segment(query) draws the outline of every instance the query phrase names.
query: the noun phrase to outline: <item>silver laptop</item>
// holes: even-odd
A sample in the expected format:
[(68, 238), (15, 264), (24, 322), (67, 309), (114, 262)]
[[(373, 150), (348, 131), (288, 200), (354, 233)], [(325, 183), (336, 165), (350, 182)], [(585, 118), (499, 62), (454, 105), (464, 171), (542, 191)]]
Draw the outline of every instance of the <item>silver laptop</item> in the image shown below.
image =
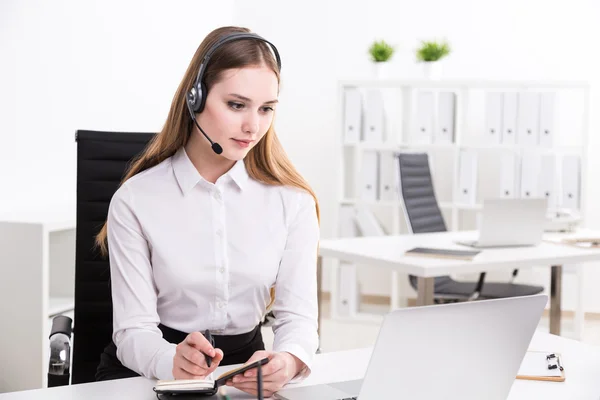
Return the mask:
[(478, 241), (457, 241), (458, 244), (479, 248), (498, 247), (535, 246), (541, 242), (546, 222), (547, 202), (546, 198), (536, 198), (532, 199), (488, 199), (484, 200), (481, 222)]
[(333, 400), (344, 399), (375, 400), (392, 398), (418, 400), (444, 399), (449, 400), (506, 400), (547, 301), (547, 295), (531, 296), (400, 309), (386, 315), (383, 322), (369, 362), (364, 380), (283, 389), (276, 394), (276, 398), (284, 400)]

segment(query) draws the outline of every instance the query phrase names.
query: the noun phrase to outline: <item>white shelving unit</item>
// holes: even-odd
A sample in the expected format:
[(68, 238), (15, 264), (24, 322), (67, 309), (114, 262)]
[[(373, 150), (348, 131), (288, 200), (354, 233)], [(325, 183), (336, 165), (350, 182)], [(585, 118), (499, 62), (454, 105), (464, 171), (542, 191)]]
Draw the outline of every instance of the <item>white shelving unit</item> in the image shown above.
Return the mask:
[[(387, 233), (393, 235), (407, 232), (398, 190), (396, 199), (363, 198), (360, 187), (364, 174), (363, 155), (367, 152), (375, 152), (379, 155), (404, 152), (424, 152), (429, 154), (436, 195), (449, 230), (475, 229), (484, 198), (500, 197), (500, 185), (497, 166), (503, 153), (514, 154), (519, 160), (532, 155), (556, 155), (556, 179), (560, 179), (562, 156), (578, 156), (580, 161), (579, 212), (585, 220), (585, 194), (590, 88), (586, 82), (566, 81), (491, 81), (469, 80), (435, 81), (409, 80), (345, 80), (338, 84), (338, 113), (339, 129), (337, 133), (341, 150), (338, 210), (344, 206), (364, 207), (384, 215), (379, 219)], [(518, 141), (514, 143), (492, 142), (486, 138), (486, 97), (488, 93), (511, 93), (520, 99), (530, 93), (538, 94), (554, 92), (553, 105), (554, 137), (550, 146), (547, 142), (525, 145)], [(419, 137), (417, 94), (423, 91), (432, 92), (435, 99), (433, 120), (437, 121), (439, 93), (454, 92), (453, 137), (451, 142), (436, 143), (431, 135)], [(464, 149), (476, 155), (478, 162), (476, 201), (466, 203), (459, 198), (459, 174), (460, 154)], [(369, 92), (381, 92), (384, 110), (383, 139), (369, 140), (367, 129)], [(359, 92), (362, 100), (359, 132), (348, 130), (348, 125), (358, 120), (346, 120), (348, 91)], [(407, 293), (411, 293), (405, 278), (392, 273), (390, 309), (404, 305)], [(339, 318), (336, 309), (338, 286), (337, 268), (332, 268), (331, 284), (332, 316)], [(373, 320), (373, 316), (359, 313), (349, 317), (355, 319)], [(335, 226), (341, 226), (338, 213)], [(561, 190), (557, 181), (557, 193)], [(434, 132), (438, 123), (433, 123)]]
[(74, 301), (75, 248), (75, 206), (43, 210), (32, 210), (4, 211), (0, 216), (0, 263), (3, 272), (0, 281), (0, 315), (3, 321), (0, 333), (0, 393), (5, 392), (45, 387), (47, 383), (49, 333), (53, 316), (64, 314), (73, 317)]

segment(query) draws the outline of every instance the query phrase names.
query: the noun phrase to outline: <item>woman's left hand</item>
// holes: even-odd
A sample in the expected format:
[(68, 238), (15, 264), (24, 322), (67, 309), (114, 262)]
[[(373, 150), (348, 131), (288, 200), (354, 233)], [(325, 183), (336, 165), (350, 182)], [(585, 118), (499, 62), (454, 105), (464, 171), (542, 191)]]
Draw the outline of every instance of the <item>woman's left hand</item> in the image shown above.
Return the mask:
[[(263, 397), (269, 397), (279, 390), (300, 372), (304, 365), (298, 358), (287, 352), (256, 351), (247, 363), (251, 363), (269, 357), (269, 362), (261, 367), (263, 380)], [(237, 375), (228, 381), (227, 384), (252, 395), (257, 397), (257, 371), (255, 368), (245, 372), (243, 375)]]

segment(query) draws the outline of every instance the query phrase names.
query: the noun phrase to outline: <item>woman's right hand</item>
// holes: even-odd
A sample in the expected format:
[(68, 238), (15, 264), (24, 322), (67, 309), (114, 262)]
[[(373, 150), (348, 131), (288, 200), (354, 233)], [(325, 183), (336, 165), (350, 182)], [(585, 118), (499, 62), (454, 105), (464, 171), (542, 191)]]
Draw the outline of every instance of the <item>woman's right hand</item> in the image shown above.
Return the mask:
[[(219, 349), (214, 349), (201, 332), (191, 332), (186, 339), (177, 345), (175, 355), (173, 359), (173, 375), (175, 379), (203, 379), (215, 370), (223, 358), (223, 352)], [(207, 366), (205, 354), (212, 358), (210, 367)]]

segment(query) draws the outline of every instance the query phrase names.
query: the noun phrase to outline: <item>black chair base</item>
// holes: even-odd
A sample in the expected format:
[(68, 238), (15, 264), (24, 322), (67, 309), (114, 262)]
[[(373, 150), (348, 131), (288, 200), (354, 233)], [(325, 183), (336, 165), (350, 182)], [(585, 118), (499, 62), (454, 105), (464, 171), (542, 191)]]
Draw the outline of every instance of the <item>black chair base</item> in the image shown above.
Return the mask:
[[(484, 283), (479, 299), (493, 299), (534, 295), (543, 292), (544, 288), (541, 286), (508, 283), (486, 282)], [(434, 289), (434, 297), (446, 300), (467, 300), (476, 291), (477, 282), (469, 282), (457, 281), (448, 276), (444, 276), (435, 278)], [(417, 278), (411, 275), (410, 282), (412, 287), (417, 291)]]

